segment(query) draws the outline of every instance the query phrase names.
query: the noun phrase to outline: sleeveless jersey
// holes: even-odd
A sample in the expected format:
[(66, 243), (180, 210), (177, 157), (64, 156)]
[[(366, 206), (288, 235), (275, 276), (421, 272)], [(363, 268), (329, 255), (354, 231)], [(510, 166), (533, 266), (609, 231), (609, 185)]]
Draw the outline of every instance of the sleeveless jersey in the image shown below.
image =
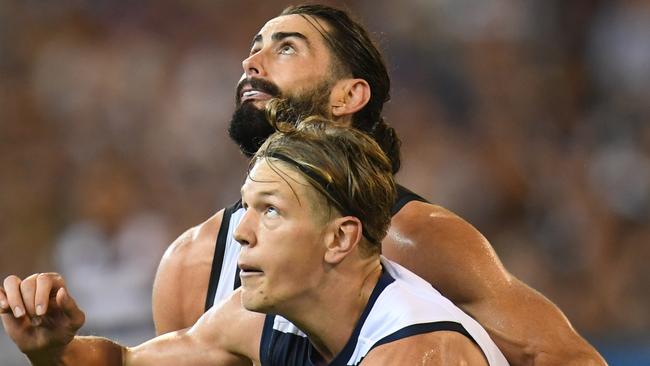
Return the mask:
[[(229, 207), (225, 208), (219, 232), (217, 237), (205, 306), (206, 311), (215, 304), (227, 298), (234, 290), (240, 286), (239, 270), (237, 266), (237, 262), (241, 246), (234, 238), (234, 231), (245, 213), (240, 200)], [(409, 202), (414, 201), (428, 202), (425, 199), (400, 185), (397, 185), (396, 199), (391, 209), (391, 214), (394, 215)]]
[[(332, 366), (357, 365), (361, 363), (366, 355), (378, 346), (415, 335), (439, 331), (453, 331), (463, 334), (479, 346), (490, 366), (508, 365), (506, 359), (482, 327), (473, 319), (463, 312), (438, 292), (428, 283), (403, 267), (382, 257), (382, 274), (370, 297), (368, 302), (349, 339), (344, 347), (328, 365)], [(289, 321), (278, 315), (266, 315), (261, 341), (260, 354), (262, 366), (313, 366), (323, 359), (310, 343), (306, 335)]]

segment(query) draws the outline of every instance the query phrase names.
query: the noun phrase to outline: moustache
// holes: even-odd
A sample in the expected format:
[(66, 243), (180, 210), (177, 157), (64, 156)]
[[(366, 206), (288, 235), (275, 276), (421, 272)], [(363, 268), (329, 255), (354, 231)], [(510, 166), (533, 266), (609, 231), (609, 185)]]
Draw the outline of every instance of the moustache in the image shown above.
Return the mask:
[(265, 93), (273, 97), (280, 97), (281, 93), (279, 87), (273, 83), (269, 81), (257, 78), (245, 78), (238, 83), (236, 90), (236, 106), (239, 107), (241, 103), (242, 91), (244, 87), (248, 86), (252, 89)]

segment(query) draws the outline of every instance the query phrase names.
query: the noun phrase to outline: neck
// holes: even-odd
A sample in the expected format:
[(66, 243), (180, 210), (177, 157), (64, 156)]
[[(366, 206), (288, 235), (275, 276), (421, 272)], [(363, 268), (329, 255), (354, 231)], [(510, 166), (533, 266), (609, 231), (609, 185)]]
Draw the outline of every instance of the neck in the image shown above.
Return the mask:
[(327, 273), (312, 295), (298, 306), (281, 315), (289, 320), (303, 331), (308, 337), (313, 346), (328, 363), (344, 348), (369, 300), (370, 296), (378, 281), (381, 274), (381, 267), (379, 256), (377, 256), (356, 264), (349, 264), (341, 263)]
[(336, 116), (332, 115), (330, 118), (338, 124), (338, 125), (343, 126), (352, 126), (353, 121), (353, 115), (351, 114), (347, 114), (340, 116)]

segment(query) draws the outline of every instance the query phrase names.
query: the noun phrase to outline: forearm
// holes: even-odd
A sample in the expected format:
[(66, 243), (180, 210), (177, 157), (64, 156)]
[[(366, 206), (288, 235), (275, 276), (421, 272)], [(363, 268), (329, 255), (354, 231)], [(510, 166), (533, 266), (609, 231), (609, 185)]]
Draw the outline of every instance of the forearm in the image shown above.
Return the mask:
[(499, 293), (499, 298), (477, 304), (468, 304), (466, 310), (480, 322), (490, 335), (512, 365), (540, 366), (559, 365), (607, 365), (604, 360), (593, 347), (586, 342), (573, 328), (560, 309), (542, 295), (514, 278), (509, 290)]
[(584, 348), (581, 350), (575, 350), (564, 355), (558, 354), (549, 355), (541, 354), (537, 355), (533, 363), (534, 366), (539, 366), (556, 365), (560, 364), (568, 366), (607, 366), (606, 362), (591, 346), (587, 345), (588, 347)]
[(27, 355), (33, 366), (77, 366), (81, 365), (88, 366), (123, 366), (123, 354), (125, 349), (121, 346), (107, 339), (96, 337), (80, 337), (78, 336), (64, 348), (59, 350), (54, 350)]

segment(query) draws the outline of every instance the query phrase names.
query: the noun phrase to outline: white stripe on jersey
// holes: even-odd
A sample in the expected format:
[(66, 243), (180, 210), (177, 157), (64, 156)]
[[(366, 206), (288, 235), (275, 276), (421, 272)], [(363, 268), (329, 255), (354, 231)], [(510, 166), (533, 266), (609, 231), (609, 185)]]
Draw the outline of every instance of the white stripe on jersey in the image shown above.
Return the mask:
[(231, 214), (225, 246), (224, 257), (222, 260), (222, 265), (219, 280), (215, 294), (214, 301), (215, 305), (228, 298), (234, 289), (235, 277), (237, 273), (237, 264), (241, 246), (234, 238), (234, 232), (241, 220), (245, 212), (244, 208), (240, 208)]
[(276, 316), (274, 319), (273, 329), (279, 331), (283, 333), (288, 333), (297, 335), (303, 337), (307, 337), (305, 333), (304, 333), (290, 322), (290, 321), (280, 316)]

